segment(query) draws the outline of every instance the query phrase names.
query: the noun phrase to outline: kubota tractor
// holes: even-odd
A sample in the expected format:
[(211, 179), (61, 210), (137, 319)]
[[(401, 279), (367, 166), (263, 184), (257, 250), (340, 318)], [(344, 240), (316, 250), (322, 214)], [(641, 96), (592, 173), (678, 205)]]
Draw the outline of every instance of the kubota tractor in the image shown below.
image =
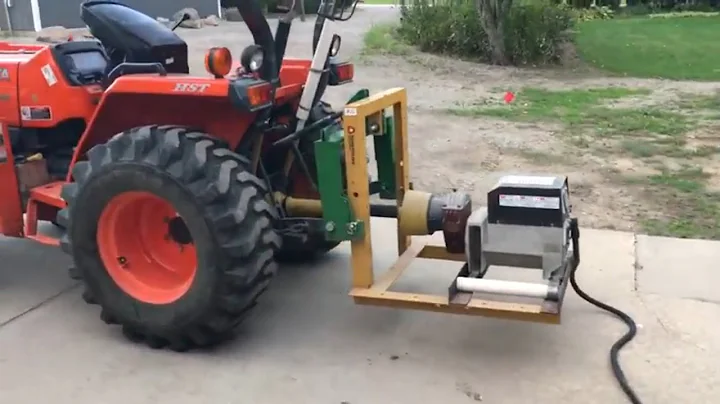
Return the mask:
[[(567, 284), (579, 260), (577, 223), (570, 215), (568, 179), (563, 176), (506, 176), (488, 194), (487, 207), (474, 210), (469, 196), (461, 192), (434, 194), (413, 189), (409, 181), (407, 94), (401, 87), (374, 94), (362, 89), (338, 112), (320, 100), (328, 85), (340, 85), (353, 78), (353, 65), (336, 61), (341, 40), (335, 27), (353, 14), (355, 4), (324, 0), (316, 21), (311, 61), (284, 58), (292, 18), (281, 18), (274, 36), (257, 2), (249, 0), (227, 0), (225, 6), (237, 6), (254, 39), (234, 67), (229, 49), (211, 48), (204, 59), (209, 77), (188, 76), (187, 46), (171, 29), (117, 2), (93, 0), (82, 4), (81, 16), (97, 41), (75, 41), (49, 46), (0, 44), (0, 124), (2, 144), (0, 150), (0, 232), (6, 236), (25, 237), (60, 247), (74, 259), (71, 275), (83, 283), (86, 302), (99, 305), (104, 322), (120, 325), (126, 336), (156, 348), (167, 347), (179, 351), (224, 341), (267, 287), (276, 271), (276, 261), (304, 259), (329, 250), (344, 240), (351, 242), (352, 295), (355, 303), (558, 323)], [(415, 258), (454, 260), (462, 265), (443, 295), (396, 291), (391, 287)], [(396, 219), (399, 260), (375, 281), (370, 233), (371, 215)], [(517, 266), (541, 271), (543, 283), (513, 282), (484, 278), (490, 266)], [(63, 232), (60, 240), (38, 232), (38, 221), (54, 221)], [(479, 294), (511, 296), (537, 300), (535, 304), (482, 299)], [(375, 161), (378, 179), (369, 178), (368, 164)], [(372, 157), (365, 146), (370, 138), (374, 144)], [(440, 235), (445, 245), (430, 242)], [(371, 194), (388, 201), (378, 204)]]
[[(80, 15), (96, 40), (71, 41), (50, 46), (0, 43), (0, 182), (0, 233), (13, 237), (25, 237), (60, 247), (75, 260), (71, 275), (85, 284), (84, 300), (101, 306), (104, 322), (121, 325), (125, 335), (156, 347), (168, 346), (178, 351), (222, 341), (256, 301), (276, 272), (276, 260), (302, 260), (334, 248), (340, 241), (327, 240), (321, 219), (290, 218), (282, 203), (289, 197), (319, 199), (313, 142), (330, 126), (340, 128), (340, 115), (320, 100), (327, 86), (352, 81), (353, 65), (335, 62), (341, 38), (326, 26), (349, 17), (349, 4), (324, 3), (319, 11), (313, 43), (314, 57), (311, 61), (283, 58), (292, 19), (282, 19), (274, 36), (256, 1), (227, 1), (226, 6), (237, 6), (254, 39), (234, 65), (228, 48), (211, 48), (204, 60), (209, 76), (189, 76), (187, 44), (166, 26), (124, 4), (104, 0), (83, 2)], [(38, 232), (38, 221), (52, 221), (64, 231), (60, 240)]]

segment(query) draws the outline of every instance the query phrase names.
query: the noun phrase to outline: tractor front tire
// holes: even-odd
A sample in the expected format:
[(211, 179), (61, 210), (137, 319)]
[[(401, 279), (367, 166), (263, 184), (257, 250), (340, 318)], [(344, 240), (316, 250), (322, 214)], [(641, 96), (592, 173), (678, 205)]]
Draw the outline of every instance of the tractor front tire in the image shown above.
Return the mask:
[(82, 280), (85, 287), (83, 297), (87, 302), (101, 306), (101, 317), (106, 323), (120, 325), (125, 336), (137, 342), (143, 341), (152, 348), (168, 348), (179, 351), (214, 345), (232, 337), (232, 332), (266, 289), (277, 268), (273, 255), (281, 246), (281, 240), (272, 226), (277, 214), (266, 200), (267, 192), (263, 183), (247, 170), (249, 161), (232, 152), (221, 142), (206, 134), (175, 126), (144, 126), (118, 134), (105, 144), (96, 146), (88, 152), (88, 160), (76, 163), (72, 171), (74, 182), (63, 187), (62, 196), (69, 206), (58, 213), (57, 222), (68, 229), (60, 245), (75, 260), (74, 277)]

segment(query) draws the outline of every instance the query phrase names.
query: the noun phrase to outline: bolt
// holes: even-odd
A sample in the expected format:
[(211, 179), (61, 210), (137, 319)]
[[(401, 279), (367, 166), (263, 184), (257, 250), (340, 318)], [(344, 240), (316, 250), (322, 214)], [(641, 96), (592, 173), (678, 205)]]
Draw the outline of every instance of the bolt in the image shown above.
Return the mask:
[(379, 126), (378, 124), (374, 123), (375, 124), (371, 124), (369, 130), (370, 128), (370, 133), (374, 134), (375, 133), (379, 132), (380, 127)]
[(332, 232), (334, 231), (336, 227), (334, 222), (330, 221), (325, 224), (325, 230), (328, 232)]
[(357, 223), (353, 222), (347, 224), (347, 231), (349, 235), (355, 234), (355, 233), (357, 229)]
[(119, 264), (120, 265), (124, 267), (127, 265), (127, 259), (125, 257), (121, 256), (119, 257), (117, 257), (117, 261)]

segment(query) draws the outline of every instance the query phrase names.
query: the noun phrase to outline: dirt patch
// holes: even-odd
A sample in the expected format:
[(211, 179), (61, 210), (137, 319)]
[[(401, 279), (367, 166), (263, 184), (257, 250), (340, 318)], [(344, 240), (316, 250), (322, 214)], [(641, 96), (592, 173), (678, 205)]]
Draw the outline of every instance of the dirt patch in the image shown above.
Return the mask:
[[(673, 165), (680, 166), (694, 154), (702, 155), (703, 173), (708, 191), (720, 190), (720, 160), (715, 152), (701, 153), (694, 151), (718, 146), (717, 131), (701, 125), (687, 133), (684, 146), (672, 145), (675, 156), (661, 155), (667, 150), (659, 147), (671, 143), (672, 133), (662, 138), (652, 135), (630, 139), (586, 139), (581, 136), (573, 144), (557, 123), (536, 121), (530, 122), (515, 122), (487, 117), (449, 115), (446, 110), (452, 106), (473, 104), (479, 101), (500, 102), (505, 91), (518, 91), (528, 87), (556, 90), (611, 88), (645, 89), (645, 94), (604, 102), (608, 109), (647, 108), (661, 112), (680, 111), (679, 101), (690, 95), (708, 96), (720, 90), (720, 83), (699, 83), (658, 80), (593, 76), (587, 69), (537, 70), (489, 66), (437, 56), (413, 52), (402, 56), (363, 56), (357, 71), (357, 82), (374, 90), (392, 87), (404, 87), (408, 90), (410, 111), (409, 117), (412, 176), (417, 188), (435, 191), (457, 188), (467, 190), (478, 204), (484, 204), (485, 195), (502, 174), (531, 172), (567, 174), (570, 179), (574, 208), (584, 226), (643, 232), (647, 220), (672, 220), (676, 212), (654, 193), (643, 192), (650, 178), (661, 182), (663, 169)], [(655, 147), (651, 152), (642, 149)], [(670, 187), (677, 185), (670, 180)]]
[(610, 212), (627, 212), (635, 203), (629, 194), (606, 180), (606, 168), (600, 164), (593, 164), (593, 170), (584, 169), (583, 156), (570, 156), (568, 147), (553, 136), (553, 130), (544, 128), (540, 125), (510, 124), (501, 120), (461, 119), (436, 113), (414, 114), (410, 118), (412, 179), (417, 188), (436, 192), (454, 189), (468, 190), (477, 205), (486, 204), (486, 194), (502, 175), (530, 172), (569, 175), (572, 181), (572, 189), (575, 209), (581, 215), (586, 226), (627, 230), (634, 230), (632, 213), (616, 215)]

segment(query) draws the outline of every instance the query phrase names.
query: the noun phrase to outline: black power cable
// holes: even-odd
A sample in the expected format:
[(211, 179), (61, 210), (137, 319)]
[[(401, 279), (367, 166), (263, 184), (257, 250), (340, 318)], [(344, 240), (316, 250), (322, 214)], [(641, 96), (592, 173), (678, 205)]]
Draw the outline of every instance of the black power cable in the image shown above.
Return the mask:
[(641, 400), (636, 394), (630, 385), (619, 363), (619, 351), (636, 336), (637, 330), (637, 326), (633, 319), (626, 313), (614, 307), (595, 299), (582, 290), (576, 281), (575, 274), (580, 262), (579, 247), (579, 238), (580, 234), (577, 219), (572, 219), (570, 229), (573, 246), (573, 257), (575, 261), (570, 277), (570, 282), (574, 291), (585, 301), (595, 306), (612, 314), (624, 322), (628, 326), (628, 331), (618, 340), (613, 344), (610, 350), (610, 362), (613, 373), (621, 388), (629, 400), (633, 404), (642, 404)]

